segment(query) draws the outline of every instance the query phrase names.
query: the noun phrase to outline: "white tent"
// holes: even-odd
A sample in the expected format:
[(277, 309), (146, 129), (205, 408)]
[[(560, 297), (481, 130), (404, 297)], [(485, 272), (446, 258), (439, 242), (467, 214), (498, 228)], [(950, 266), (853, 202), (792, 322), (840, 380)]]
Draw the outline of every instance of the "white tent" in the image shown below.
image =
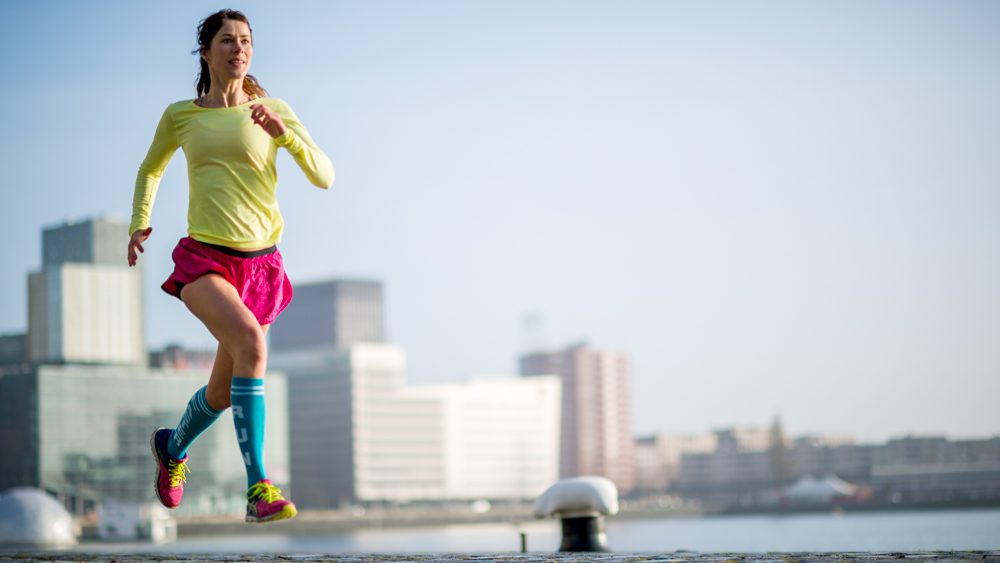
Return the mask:
[(812, 476), (805, 476), (785, 489), (784, 494), (789, 500), (798, 501), (829, 501), (836, 497), (851, 497), (857, 492), (857, 486), (847, 482), (834, 475), (830, 474), (822, 478), (816, 478)]

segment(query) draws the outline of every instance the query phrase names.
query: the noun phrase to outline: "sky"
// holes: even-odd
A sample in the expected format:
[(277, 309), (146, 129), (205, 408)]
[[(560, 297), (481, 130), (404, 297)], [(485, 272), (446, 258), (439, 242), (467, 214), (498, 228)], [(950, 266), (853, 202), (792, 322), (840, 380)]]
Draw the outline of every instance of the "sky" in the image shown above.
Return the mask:
[[(26, 274), (40, 267), (41, 228), (93, 216), (129, 217), (135, 175), (165, 105), (194, 97), (196, 24), (222, 6), (245, 11), (255, 32), (254, 73), (271, 95), (288, 101), (338, 170), (332, 190), (316, 190), (284, 152), (279, 156), (279, 197), (286, 224), (281, 248), (292, 283), (346, 277), (382, 280), (386, 291), (388, 340), (407, 350), (407, 381), (418, 384), (517, 374), (517, 356), (531, 349), (557, 349), (580, 341), (629, 354), (635, 432), (703, 432), (732, 425), (765, 426), (778, 415), (789, 433), (845, 435), (872, 442), (905, 435), (990, 436), (1000, 434), (1000, 35), (1000, 3), (985, 0), (758, 2), (676, 1), (381, 1), (208, 3), (22, 1), (0, 6), (0, 75), (5, 96), (0, 167), (7, 218), (0, 223), (6, 266), (0, 274), (0, 334), (26, 331)], [(148, 344), (213, 348), (212, 338), (181, 304), (158, 289), (171, 270), (170, 251), (186, 230), (187, 180), (183, 153), (177, 152), (161, 183), (143, 263)]]

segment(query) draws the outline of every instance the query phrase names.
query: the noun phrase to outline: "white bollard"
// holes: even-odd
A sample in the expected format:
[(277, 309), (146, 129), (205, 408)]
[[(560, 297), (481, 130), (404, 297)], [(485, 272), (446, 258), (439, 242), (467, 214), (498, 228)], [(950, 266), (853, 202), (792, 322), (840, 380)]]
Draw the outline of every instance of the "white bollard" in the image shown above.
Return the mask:
[(559, 516), (562, 527), (562, 538), (560, 552), (583, 552), (608, 551), (606, 534), (604, 528), (603, 516), (618, 514), (618, 491), (613, 482), (606, 478), (597, 476), (588, 476), (560, 480), (549, 487), (536, 501), (534, 508), (534, 515), (539, 518)]

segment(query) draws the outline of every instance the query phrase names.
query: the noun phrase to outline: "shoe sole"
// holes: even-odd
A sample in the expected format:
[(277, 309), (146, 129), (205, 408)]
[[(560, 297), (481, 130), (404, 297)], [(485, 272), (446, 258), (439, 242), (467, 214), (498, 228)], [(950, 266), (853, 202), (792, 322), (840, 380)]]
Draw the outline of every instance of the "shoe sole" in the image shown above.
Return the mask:
[(153, 432), (150, 439), (150, 444), (151, 452), (157, 465), (157, 467), (153, 482), (153, 488), (157, 498), (164, 507), (170, 509), (174, 509), (178, 506), (169, 506), (161, 497), (158, 485), (159, 477), (159, 473), (162, 462), (156, 450), (155, 440), (157, 433), (161, 430), (166, 429), (166, 427), (161, 427)]
[(264, 518), (259, 518), (248, 514), (245, 519), (245, 522), (250, 523), (264, 523), (294, 518), (297, 514), (297, 509), (292, 505), (287, 505), (279, 512)]

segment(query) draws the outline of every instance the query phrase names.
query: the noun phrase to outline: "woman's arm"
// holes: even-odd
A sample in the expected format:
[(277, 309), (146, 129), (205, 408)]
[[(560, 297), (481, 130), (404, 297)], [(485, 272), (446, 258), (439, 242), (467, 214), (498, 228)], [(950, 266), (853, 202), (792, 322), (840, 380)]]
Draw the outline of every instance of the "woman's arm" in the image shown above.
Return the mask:
[(333, 166), (329, 158), (315, 143), (290, 107), (283, 100), (277, 99), (273, 109), (261, 104), (251, 106), (254, 110), (253, 119), (271, 135), (279, 146), (284, 147), (292, 156), (312, 184), (320, 188), (327, 189), (332, 185), (335, 175)]
[[(158, 186), (164, 170), (178, 147), (175, 128), (168, 107), (161, 118), (146, 156), (139, 168), (136, 179), (133, 199), (131, 223), (129, 228), (130, 238), (128, 249), (128, 261), (130, 266), (135, 264), (136, 250), (143, 251), (141, 244), (148, 237), (151, 230), (149, 225), (151, 212)], [(143, 235), (135, 236), (141, 230)]]

